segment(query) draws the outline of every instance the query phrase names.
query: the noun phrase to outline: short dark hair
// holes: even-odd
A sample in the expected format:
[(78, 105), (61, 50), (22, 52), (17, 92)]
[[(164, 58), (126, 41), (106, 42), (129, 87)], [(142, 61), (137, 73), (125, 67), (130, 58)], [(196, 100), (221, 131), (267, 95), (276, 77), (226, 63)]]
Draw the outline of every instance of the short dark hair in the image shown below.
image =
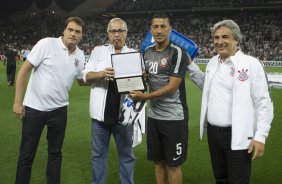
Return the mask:
[(158, 12), (156, 13), (152, 16), (151, 21), (151, 23), (154, 18), (158, 18), (167, 19), (169, 24), (170, 25), (171, 25), (170, 22), (170, 16), (166, 13), (162, 12)]
[(81, 18), (77, 17), (69, 17), (65, 22), (64, 29), (66, 29), (70, 21), (71, 23), (72, 21), (81, 26), (82, 28), (82, 32), (84, 32), (85, 24), (85, 23)]

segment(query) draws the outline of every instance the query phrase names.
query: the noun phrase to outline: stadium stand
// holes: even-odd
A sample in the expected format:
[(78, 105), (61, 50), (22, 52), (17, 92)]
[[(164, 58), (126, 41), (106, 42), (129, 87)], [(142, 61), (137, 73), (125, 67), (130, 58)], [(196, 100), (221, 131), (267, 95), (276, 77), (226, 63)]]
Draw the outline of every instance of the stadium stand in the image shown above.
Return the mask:
[[(131, 47), (138, 49), (140, 44), (143, 40), (149, 28), (149, 18), (151, 14), (150, 10), (168, 10), (171, 16), (173, 28), (187, 37), (193, 40), (199, 47), (198, 58), (211, 58), (215, 53), (209, 28), (216, 22), (223, 19), (234, 19), (240, 26), (244, 37), (241, 46), (244, 52), (257, 57), (262, 60), (282, 61), (282, 38), (281, 36), (282, 26), (281, 22), (282, 14), (281, 8), (270, 10), (269, 9), (262, 11), (256, 8), (254, 10), (234, 9), (234, 7), (241, 7), (242, 4), (254, 7), (260, 6), (264, 7), (275, 6), (279, 7), (282, 3), (278, 0), (264, 1), (260, 0), (254, 5), (254, 0), (248, 0), (246, 4), (242, 1), (207, 0), (202, 0), (198, 1), (194, 0), (188, 1), (182, 0), (170, 1), (158, 0), (154, 1), (144, 0), (127, 0), (123, 1), (119, 0), (106, 10), (106, 12), (116, 12), (120, 11), (119, 14), (111, 14), (123, 18), (127, 21), (129, 29), (128, 37), (126, 43)], [(64, 17), (51, 12), (45, 12), (39, 13), (27, 13), (23, 15), (11, 15), (7, 18), (0, 17), (0, 53), (4, 52), (5, 48), (11, 45), (19, 50), (31, 49), (34, 44), (41, 38), (46, 37), (57, 37), (61, 35)], [(112, 17), (99, 15), (83, 17), (87, 24), (85, 34), (80, 46), (88, 54), (94, 46), (107, 43), (107, 36), (105, 32), (108, 20)], [(219, 10), (205, 11), (204, 7), (216, 7), (221, 9)], [(198, 7), (202, 7), (203, 10), (191, 11)], [(126, 13), (126, 11), (134, 11), (134, 13)], [(231, 12), (230, 7), (233, 8)]]
[(281, 0), (268, 0), (270, 1), (262, 0), (239, 0), (235, 1), (231, 0), (230, 1), (222, 0), (176, 0), (172, 1), (162, 0), (156, 0), (152, 1), (148, 0), (117, 0), (113, 5), (107, 8), (107, 12), (125, 12), (148, 11), (155, 11), (164, 10), (168, 11), (170, 10), (175, 11), (200, 10), (204, 10), (205, 8), (214, 9), (223, 8), (228, 9), (241, 8), (245, 8), (249, 7), (254, 8), (277, 8), (277, 6), (281, 6), (282, 4)]

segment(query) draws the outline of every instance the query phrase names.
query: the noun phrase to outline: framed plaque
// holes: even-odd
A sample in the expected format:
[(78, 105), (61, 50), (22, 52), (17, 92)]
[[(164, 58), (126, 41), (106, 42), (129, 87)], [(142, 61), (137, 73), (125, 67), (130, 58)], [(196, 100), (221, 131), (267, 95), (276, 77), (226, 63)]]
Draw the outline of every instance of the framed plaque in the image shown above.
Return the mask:
[(112, 54), (111, 57), (112, 66), (113, 66), (115, 73), (114, 79), (119, 93), (127, 93), (131, 91), (145, 91), (146, 87), (145, 82), (143, 78), (142, 67), (142, 57), (140, 52), (130, 52), (128, 53)]

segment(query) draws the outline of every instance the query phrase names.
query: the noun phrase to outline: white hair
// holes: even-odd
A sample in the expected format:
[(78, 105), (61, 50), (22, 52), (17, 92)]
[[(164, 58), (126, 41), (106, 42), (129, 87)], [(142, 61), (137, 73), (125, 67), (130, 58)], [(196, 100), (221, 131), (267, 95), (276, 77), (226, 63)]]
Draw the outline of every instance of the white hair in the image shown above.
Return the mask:
[(127, 31), (128, 31), (126, 22), (120, 18), (114, 18), (110, 20), (107, 28), (107, 33), (109, 31), (110, 25), (111, 23), (116, 22), (122, 22), (123, 24), (123, 29)]
[(238, 43), (239, 46), (242, 40), (242, 36), (243, 37), (239, 27), (237, 23), (236, 23), (232, 20), (224, 20), (219, 22), (218, 22), (214, 24), (214, 25), (211, 29), (212, 34), (214, 35), (214, 34), (218, 28), (222, 27), (223, 26), (228, 28), (234, 33), (232, 33), (235, 40), (239, 42)]

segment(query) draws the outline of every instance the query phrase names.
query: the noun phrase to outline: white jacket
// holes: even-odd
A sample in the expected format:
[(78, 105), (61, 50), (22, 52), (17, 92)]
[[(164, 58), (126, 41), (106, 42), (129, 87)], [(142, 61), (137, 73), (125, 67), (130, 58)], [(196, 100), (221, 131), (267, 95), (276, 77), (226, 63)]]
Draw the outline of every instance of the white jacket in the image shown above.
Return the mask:
[[(115, 54), (115, 51), (113, 45), (101, 45), (103, 46), (98, 46), (94, 48), (91, 54), (83, 72), (83, 79), (86, 83), (86, 74), (89, 72), (97, 72), (102, 71), (107, 67), (112, 67), (111, 60), (111, 54)], [(101, 80), (101, 81), (94, 83), (91, 88), (90, 97), (89, 112), (90, 110), (90, 117), (99, 121), (103, 122), (104, 120), (104, 111), (106, 103), (107, 92), (108, 86), (108, 80)], [(121, 53), (131, 52), (135, 52), (136, 50), (127, 47), (127, 46), (123, 46)]]
[[(259, 60), (251, 56), (246, 55), (239, 50), (235, 55), (230, 57), (231, 61), (234, 66), (233, 92), (232, 117), (232, 133), (231, 150), (238, 150), (247, 149), (251, 141), (254, 140), (265, 143), (265, 140), (269, 133), (270, 127), (273, 117), (273, 103), (268, 90), (267, 78), (262, 65)], [(210, 60), (206, 68), (202, 97), (201, 113), (200, 120), (200, 138), (202, 139), (204, 131), (207, 125), (207, 121), (206, 117), (207, 113), (207, 107), (210, 89), (213, 81), (213, 78), (219, 66), (219, 54)], [(195, 75), (199, 78), (200, 75)]]
[[(103, 71), (107, 67), (112, 67), (111, 60), (111, 54), (115, 53), (113, 45), (104, 45), (95, 47), (91, 54), (83, 72), (83, 79), (86, 83), (86, 74), (89, 72), (96, 72)], [(94, 83), (91, 88), (89, 109), (90, 113), (90, 117), (99, 121), (102, 122), (104, 121), (104, 116), (106, 101), (108, 85), (108, 80), (101, 80), (101, 81)], [(134, 118), (135, 122), (128, 122), (129, 123), (134, 123), (133, 130), (133, 138), (132, 136), (133, 146), (134, 147), (142, 142), (142, 134), (140, 133), (145, 133), (145, 110), (146, 104), (140, 113), (138, 113), (138, 117)], [(121, 52), (124, 53), (131, 52), (135, 52), (136, 50), (124, 46)], [(127, 95), (121, 95), (121, 107), (123, 102)], [(119, 122), (122, 124), (126, 122)]]

